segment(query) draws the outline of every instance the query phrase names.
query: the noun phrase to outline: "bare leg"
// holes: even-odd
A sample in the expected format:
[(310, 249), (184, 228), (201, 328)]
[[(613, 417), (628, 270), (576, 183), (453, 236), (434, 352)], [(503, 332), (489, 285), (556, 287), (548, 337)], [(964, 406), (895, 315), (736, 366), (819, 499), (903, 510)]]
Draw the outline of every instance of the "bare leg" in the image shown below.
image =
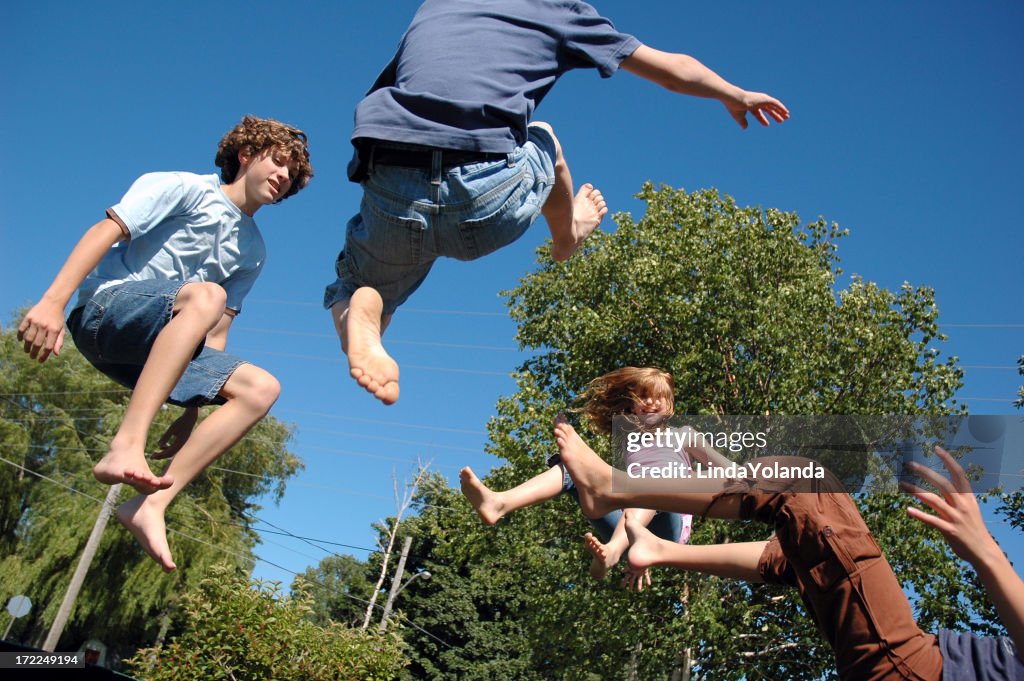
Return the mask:
[(724, 489), (724, 480), (716, 479), (638, 480), (631, 478), (623, 471), (614, 469), (594, 453), (569, 424), (562, 419), (557, 421), (554, 431), (562, 461), (573, 480), (579, 493), (580, 506), (587, 518), (598, 518), (615, 509), (626, 508), (646, 508), (731, 519), (739, 518), (739, 495), (728, 495), (715, 499)]
[(383, 302), (379, 293), (371, 287), (362, 287), (357, 290), (349, 301), (340, 301), (332, 307), (332, 316), (344, 351), (348, 357), (351, 375), (359, 385), (387, 405), (395, 403), (399, 397), (399, 366), (387, 353), (382, 344), (382, 335), (390, 320), (390, 315), (383, 315)]
[(552, 258), (557, 261), (563, 261), (571, 257), (583, 242), (597, 227), (608, 210), (602, 193), (590, 184), (584, 184), (574, 196), (572, 178), (561, 147), (550, 125), (542, 122), (530, 123), (548, 131), (555, 140), (556, 149), (555, 170), (555, 183), (542, 209), (543, 214), (551, 232), (553, 243), (551, 249)]
[(710, 545), (685, 545), (667, 541), (655, 536), (638, 520), (626, 517), (625, 530), (628, 536), (630, 545), (628, 560), (631, 569), (639, 571), (655, 565), (664, 565), (729, 578), (759, 583), (763, 581), (758, 568), (761, 557), (768, 542), (744, 542)]
[(625, 511), (608, 542), (603, 543), (591, 533), (584, 534), (585, 546), (593, 556), (590, 568), (590, 575), (596, 579), (603, 579), (609, 570), (619, 562), (623, 554), (629, 547), (629, 541), (625, 527), (625, 522), (627, 517), (633, 518), (645, 527), (649, 524), (656, 514), (655, 510), (632, 508)]
[(132, 533), (149, 555), (168, 571), (175, 568), (167, 541), (164, 516), (167, 507), (183, 488), (218, 457), (242, 438), (269, 410), (279, 395), (280, 387), (275, 378), (265, 371), (250, 364), (243, 364), (237, 368), (225, 384), (220, 394), (227, 398), (227, 402), (202, 421), (172, 461), (167, 471), (174, 484), (149, 495), (140, 495), (121, 505), (117, 510), (118, 520)]
[(226, 294), (218, 284), (190, 283), (181, 288), (175, 301), (173, 317), (157, 336), (129, 402), (124, 419), (106, 454), (92, 470), (96, 479), (106, 484), (127, 483), (144, 495), (172, 486), (173, 474), (154, 476), (146, 463), (144, 450), (150, 425), (183, 373), (197, 346), (220, 320), (224, 313)]
[(461, 490), (485, 524), (492, 525), (505, 515), (516, 510), (552, 499), (562, 492), (563, 473), (560, 466), (553, 466), (546, 471), (533, 477), (512, 489), (501, 492), (496, 492), (485, 486), (468, 466), (460, 471)]

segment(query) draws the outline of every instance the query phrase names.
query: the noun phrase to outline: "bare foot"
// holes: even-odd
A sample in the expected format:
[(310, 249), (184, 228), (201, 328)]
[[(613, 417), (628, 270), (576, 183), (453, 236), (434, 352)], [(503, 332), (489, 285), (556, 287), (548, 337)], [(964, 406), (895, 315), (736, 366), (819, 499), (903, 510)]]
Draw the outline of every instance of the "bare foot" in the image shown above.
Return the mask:
[(163, 512), (146, 503), (147, 496), (137, 496), (118, 507), (116, 514), (119, 521), (125, 528), (129, 530), (145, 551), (166, 571), (174, 570), (176, 566), (172, 559), (166, 536), (166, 530)]
[(129, 484), (142, 495), (149, 495), (161, 489), (169, 488), (173, 483), (173, 475), (154, 476), (146, 463), (144, 454), (141, 450), (133, 451), (129, 448), (121, 447), (112, 441), (109, 451), (93, 468), (94, 477), (102, 483), (110, 485), (121, 483)]
[(616, 551), (608, 544), (601, 543), (599, 539), (589, 532), (584, 535), (584, 543), (585, 547), (593, 556), (589, 572), (594, 579), (600, 580), (605, 578), (609, 570), (617, 564), (621, 557), (621, 551)]
[(625, 527), (630, 547), (627, 557), (630, 569), (634, 572), (641, 572), (654, 565), (658, 565), (662, 553), (660, 544), (663, 540), (654, 535), (643, 523), (627, 515), (625, 522)]
[(580, 188), (573, 201), (572, 233), (563, 240), (557, 240), (552, 243), (551, 255), (554, 261), (564, 261), (571, 257), (587, 238), (598, 226), (608, 211), (607, 204), (601, 192), (590, 184), (586, 183)]
[(362, 287), (355, 292), (350, 300), (347, 322), (347, 352), (351, 376), (366, 390), (387, 405), (395, 403), (399, 397), (399, 366), (385, 351), (381, 341), (381, 316), (383, 309), (383, 302), (379, 293), (371, 287)]
[(611, 490), (612, 476), (612, 468), (591, 450), (561, 414), (555, 420), (554, 432), (562, 463), (568, 471), (578, 492), (579, 503), (585, 516), (589, 518), (599, 518), (619, 507), (606, 497)]
[(493, 525), (503, 517), (505, 504), (501, 502), (499, 495), (484, 485), (469, 467), (464, 467), (460, 472), (460, 482), (462, 493), (469, 501), (483, 522), (487, 525)]

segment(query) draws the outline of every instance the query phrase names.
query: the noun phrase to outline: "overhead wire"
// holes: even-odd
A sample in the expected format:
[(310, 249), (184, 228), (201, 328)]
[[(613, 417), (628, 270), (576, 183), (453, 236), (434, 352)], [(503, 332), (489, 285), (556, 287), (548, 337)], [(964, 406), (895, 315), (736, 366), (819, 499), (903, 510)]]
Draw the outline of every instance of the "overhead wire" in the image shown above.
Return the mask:
[[(249, 555), (238, 553), (219, 544), (215, 544), (181, 531), (171, 526), (167, 526), (166, 530), (170, 533), (211, 548), (215, 550), (237, 558), (245, 562), (252, 558), (298, 577), (299, 573), (261, 557), (254, 551)], [(104, 500), (70, 486), (44, 474), (39, 473), (23, 465), (0, 456), (0, 462), (16, 467), (24, 472), (57, 485), (69, 491), (103, 505)], [(335, 592), (342, 596), (356, 601), (366, 605), (370, 605), (370, 601), (333, 589), (324, 583), (318, 583), (321, 587)], [(410, 626), (427, 635), (448, 647), (453, 647), (435, 635), (410, 620), (406, 619)], [(179, 518), (174, 520), (186, 526)], [(285, 533), (297, 538), (296, 535), (284, 531)], [(384, 610), (381, 606), (374, 604), (377, 608)], [(276, 527), (272, 524), (261, 520), (266, 523)]]

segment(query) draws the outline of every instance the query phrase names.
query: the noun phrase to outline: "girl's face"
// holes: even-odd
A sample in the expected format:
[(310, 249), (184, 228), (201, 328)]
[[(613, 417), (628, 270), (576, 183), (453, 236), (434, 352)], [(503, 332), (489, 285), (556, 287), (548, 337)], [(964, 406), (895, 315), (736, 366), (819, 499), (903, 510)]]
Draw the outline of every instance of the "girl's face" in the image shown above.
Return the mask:
[(633, 414), (640, 416), (671, 416), (675, 410), (671, 400), (665, 397), (651, 394), (642, 397), (638, 397), (633, 406)]

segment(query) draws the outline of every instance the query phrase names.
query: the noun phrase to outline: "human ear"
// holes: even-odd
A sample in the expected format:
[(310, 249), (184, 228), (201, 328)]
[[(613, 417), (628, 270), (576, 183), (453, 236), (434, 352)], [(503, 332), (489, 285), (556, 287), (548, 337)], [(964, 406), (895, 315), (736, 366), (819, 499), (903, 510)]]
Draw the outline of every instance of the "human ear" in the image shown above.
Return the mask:
[(240, 168), (246, 168), (252, 160), (253, 155), (251, 149), (247, 147), (242, 147), (244, 148), (239, 149), (237, 156)]

